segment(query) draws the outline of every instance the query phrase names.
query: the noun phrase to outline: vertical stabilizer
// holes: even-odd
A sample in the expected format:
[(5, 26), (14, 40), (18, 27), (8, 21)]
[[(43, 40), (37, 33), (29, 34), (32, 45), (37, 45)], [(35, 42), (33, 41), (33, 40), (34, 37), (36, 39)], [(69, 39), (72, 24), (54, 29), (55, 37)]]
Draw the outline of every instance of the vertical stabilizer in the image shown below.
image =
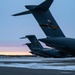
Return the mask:
[(26, 11), (16, 14), (12, 15), (15, 16), (24, 15), (32, 13), (35, 18), (39, 24), (39, 25), (46, 35), (46, 36), (55, 37), (65, 37), (65, 36), (61, 30), (61, 29), (57, 23), (49, 10), (49, 9), (52, 4), (54, 0), (45, 0), (45, 1), (38, 5), (30, 5), (24, 6), (29, 10), (25, 12)]
[(39, 48), (43, 48), (39, 41), (38, 40), (35, 35), (27, 35), (26, 38), (28, 38), (32, 44), (34, 44), (35, 47)]

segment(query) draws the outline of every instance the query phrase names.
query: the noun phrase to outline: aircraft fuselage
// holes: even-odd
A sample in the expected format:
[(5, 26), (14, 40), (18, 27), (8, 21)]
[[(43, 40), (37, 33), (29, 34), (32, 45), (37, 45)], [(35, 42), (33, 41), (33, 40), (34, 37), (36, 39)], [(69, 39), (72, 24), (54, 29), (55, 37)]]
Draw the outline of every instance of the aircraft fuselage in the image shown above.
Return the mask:
[(75, 39), (68, 38), (62, 37), (49, 37), (47, 38), (41, 39), (39, 40), (43, 42), (48, 46), (53, 47), (57, 49), (65, 52), (71, 54), (75, 55)]

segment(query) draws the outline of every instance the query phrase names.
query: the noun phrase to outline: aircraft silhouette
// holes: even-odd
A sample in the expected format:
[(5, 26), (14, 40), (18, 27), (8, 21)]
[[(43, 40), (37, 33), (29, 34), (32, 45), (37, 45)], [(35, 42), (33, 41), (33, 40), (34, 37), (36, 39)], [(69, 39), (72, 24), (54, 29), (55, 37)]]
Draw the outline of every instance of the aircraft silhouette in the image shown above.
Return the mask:
[(31, 43), (26, 43), (26, 44), (29, 48), (31, 51), (30, 53), (44, 57), (49, 57), (60, 58), (69, 57), (71, 56), (67, 54), (55, 49), (45, 48), (42, 46), (38, 40), (35, 35), (28, 35), (24, 37), (19, 38), (22, 39), (28, 38)]
[(53, 2), (53, 0), (45, 0), (44, 2), (39, 5), (31, 5), (25, 6), (28, 10), (29, 11), (20, 12), (22, 13), (15, 14), (12, 16), (17, 16), (29, 14), (33, 14), (33, 15), (39, 24), (39, 25), (42, 29), (46, 35), (48, 37), (40, 39), (39, 40), (43, 42), (48, 46), (56, 49), (61, 51), (62, 52), (73, 55), (75, 55), (75, 45), (74, 47), (75, 43), (75, 39), (69, 38), (67, 38), (64, 34), (55, 20), (52, 15), (49, 9), (49, 8)]

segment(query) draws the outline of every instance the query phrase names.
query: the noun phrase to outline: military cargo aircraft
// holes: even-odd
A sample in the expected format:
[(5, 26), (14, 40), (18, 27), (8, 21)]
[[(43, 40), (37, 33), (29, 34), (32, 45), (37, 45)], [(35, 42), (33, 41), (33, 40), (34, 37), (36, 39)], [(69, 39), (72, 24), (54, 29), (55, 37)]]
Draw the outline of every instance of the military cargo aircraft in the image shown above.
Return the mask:
[(48, 48), (44, 48), (40, 43), (36, 37), (35, 35), (28, 35), (24, 37), (19, 38), (22, 39), (28, 38), (31, 43), (26, 43), (26, 44), (29, 48), (30, 49), (32, 54), (38, 55), (44, 57), (50, 57), (59, 58), (70, 57), (72, 55), (69, 55), (58, 50), (53, 48), (53, 49)]
[(46, 45), (61, 51), (72, 55), (75, 55), (75, 45), (74, 47), (75, 43), (75, 39), (69, 38), (66, 37), (63, 33), (59, 26), (53, 17), (49, 9), (49, 8), (53, 2), (55, 0), (45, 0), (44, 2), (38, 5), (31, 5), (25, 6), (28, 10), (29, 11), (20, 12), (22, 13), (15, 14), (12, 16), (17, 16), (29, 14), (33, 14), (33, 15), (39, 24), (39, 25), (47, 36), (47, 38), (39, 39), (41, 41), (45, 43)]

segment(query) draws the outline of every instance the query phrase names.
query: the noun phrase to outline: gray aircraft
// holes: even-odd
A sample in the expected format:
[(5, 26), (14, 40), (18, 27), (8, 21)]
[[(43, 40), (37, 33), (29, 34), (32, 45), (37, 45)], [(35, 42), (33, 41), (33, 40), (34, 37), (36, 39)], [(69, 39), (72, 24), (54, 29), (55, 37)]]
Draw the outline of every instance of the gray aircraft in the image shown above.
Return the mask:
[(75, 43), (75, 39), (65, 37), (65, 36), (61, 30), (57, 23), (53, 17), (50, 11), (49, 12), (49, 8), (53, 2), (53, 0), (45, 0), (44, 2), (39, 5), (31, 5), (25, 6), (28, 10), (29, 11), (20, 12), (22, 13), (15, 14), (12, 16), (16, 16), (30, 14), (32, 13), (35, 18), (39, 24), (39, 25), (47, 36), (47, 38), (40, 39), (40, 41), (44, 42), (46, 45), (52, 47), (56, 49), (64, 52), (72, 55), (75, 55), (75, 45), (74, 47)]
[(43, 48), (43, 47), (38, 40), (35, 35), (27, 35), (26, 37), (22, 37), (19, 39), (23, 39), (28, 38), (29, 39), (31, 43), (27, 43), (26, 45), (28, 46), (31, 51), (32, 54), (38, 55), (44, 57), (49, 57), (60, 58), (67, 57), (71, 56), (67, 54), (55, 49), (45, 48)]
[(37, 49), (37, 47), (35, 48), (34, 44), (30, 43), (26, 43), (26, 44), (29, 48), (31, 50), (30, 54), (31, 52), (32, 54), (37, 55), (43, 57), (51, 57), (43, 53), (43, 51), (39, 51), (41, 50)]

